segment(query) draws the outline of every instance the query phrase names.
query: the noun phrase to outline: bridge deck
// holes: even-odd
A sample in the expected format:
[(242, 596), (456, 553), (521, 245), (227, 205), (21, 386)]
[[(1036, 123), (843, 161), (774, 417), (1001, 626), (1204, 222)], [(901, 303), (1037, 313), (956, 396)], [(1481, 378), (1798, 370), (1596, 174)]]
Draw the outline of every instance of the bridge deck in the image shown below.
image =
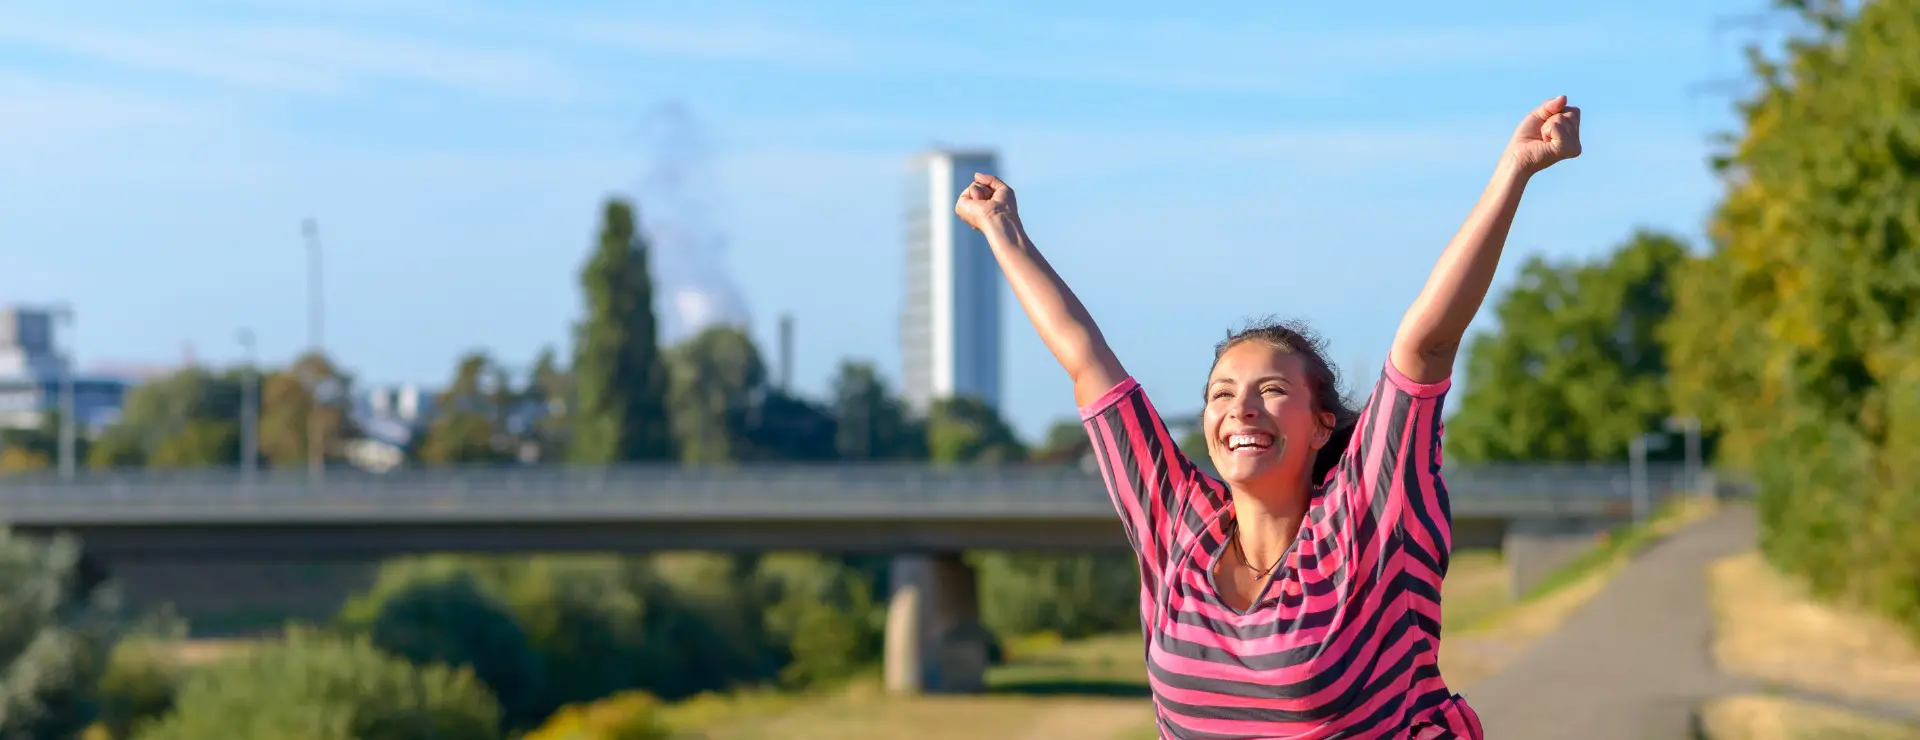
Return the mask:
[[(0, 480), (0, 521), (29, 526), (92, 525), (239, 524), (349, 522), (475, 522), (599, 520), (930, 520), (964, 518), (1051, 520), (1112, 517), (1100, 477), (1073, 467), (943, 468), (901, 465), (784, 465), (713, 469), (673, 467), (537, 468), (422, 470), (383, 475), (331, 470), (320, 481), (282, 472), (248, 478), (234, 471), (208, 471), (87, 474), (69, 482), (41, 475)], [(1618, 516), (1631, 510), (1631, 482), (1623, 466), (1505, 466), (1446, 471), (1455, 517)], [(1647, 477), (1649, 499), (1661, 499), (1681, 487), (1679, 470), (1654, 466)]]

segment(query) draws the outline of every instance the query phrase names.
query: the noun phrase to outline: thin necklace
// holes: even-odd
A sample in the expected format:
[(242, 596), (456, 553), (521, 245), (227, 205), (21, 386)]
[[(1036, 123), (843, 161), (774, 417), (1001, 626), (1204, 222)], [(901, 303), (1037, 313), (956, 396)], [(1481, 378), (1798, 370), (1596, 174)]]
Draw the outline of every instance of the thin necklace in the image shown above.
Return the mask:
[(1285, 557), (1285, 552), (1265, 569), (1260, 569), (1252, 565), (1245, 554), (1240, 541), (1239, 532), (1237, 528), (1229, 540), (1243, 566), (1254, 572), (1256, 579), (1264, 578), (1276, 568)]

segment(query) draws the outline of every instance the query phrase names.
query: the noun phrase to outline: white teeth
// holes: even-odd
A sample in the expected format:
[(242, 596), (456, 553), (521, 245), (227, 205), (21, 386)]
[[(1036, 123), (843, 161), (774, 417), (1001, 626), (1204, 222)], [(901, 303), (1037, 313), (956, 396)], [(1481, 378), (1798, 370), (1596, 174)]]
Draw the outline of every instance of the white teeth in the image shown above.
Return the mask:
[(1246, 447), (1266, 448), (1270, 445), (1271, 436), (1263, 434), (1236, 434), (1230, 436), (1227, 441), (1230, 450)]

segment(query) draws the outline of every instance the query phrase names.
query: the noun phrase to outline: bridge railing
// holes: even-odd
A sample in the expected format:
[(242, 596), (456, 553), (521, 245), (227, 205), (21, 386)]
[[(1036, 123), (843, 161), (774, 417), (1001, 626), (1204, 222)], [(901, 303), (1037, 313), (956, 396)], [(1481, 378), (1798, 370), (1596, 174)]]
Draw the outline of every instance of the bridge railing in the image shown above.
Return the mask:
[[(471, 467), (404, 470), (378, 474), (349, 469), (330, 469), (316, 482), (303, 471), (262, 471), (250, 477), (236, 470), (187, 470), (87, 471), (70, 480), (39, 474), (0, 478), (0, 521), (142, 520), (347, 517), (362, 518), (561, 516), (749, 516), (762, 517), (944, 515), (1039, 516), (1111, 516), (1100, 475), (1076, 466), (939, 467), (922, 464), (757, 465), (705, 468), (670, 465), (630, 465), (599, 467)], [(1444, 471), (1456, 515), (1625, 513), (1633, 490), (1631, 471), (1625, 465), (1460, 465)], [(1656, 502), (1688, 487), (1686, 470), (1680, 465), (1649, 465), (1646, 470), (1647, 493)]]

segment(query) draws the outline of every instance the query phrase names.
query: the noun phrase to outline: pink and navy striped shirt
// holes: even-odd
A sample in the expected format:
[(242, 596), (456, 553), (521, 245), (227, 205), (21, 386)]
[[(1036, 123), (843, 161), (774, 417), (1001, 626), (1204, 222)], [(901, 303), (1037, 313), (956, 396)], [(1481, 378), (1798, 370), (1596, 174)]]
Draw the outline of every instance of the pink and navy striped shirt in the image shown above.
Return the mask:
[(1471, 738), (1484, 737), (1477, 715), (1445, 685), (1437, 665), (1441, 628), (1440, 585), (1448, 567), (1451, 539), (1449, 502), (1441, 475), (1441, 407), (1451, 381), (1417, 384), (1388, 364), (1358, 419), (1351, 444), (1322, 487), (1314, 491), (1301, 531), (1264, 590), (1245, 613), (1225, 604), (1214, 587), (1212, 573), (1236, 524), (1231, 498), (1223, 484), (1199, 470), (1181, 451), (1135, 379), (1126, 380), (1080, 411), (1109, 491), (1140, 562), (1146, 664), (1161, 734), (1169, 738)]

